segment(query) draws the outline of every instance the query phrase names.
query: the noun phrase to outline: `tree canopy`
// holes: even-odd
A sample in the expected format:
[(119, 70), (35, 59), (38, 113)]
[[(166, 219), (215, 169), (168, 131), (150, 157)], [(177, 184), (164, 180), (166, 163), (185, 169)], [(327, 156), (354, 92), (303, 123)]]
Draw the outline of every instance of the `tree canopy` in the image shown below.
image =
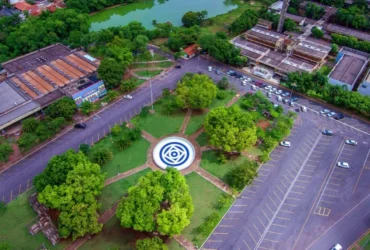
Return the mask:
[(186, 226), (190, 224), (190, 219), (193, 213), (194, 209), (192, 202), (192, 197), (190, 196), (188, 186), (184, 177), (180, 172), (172, 168), (168, 168), (166, 174), (156, 170), (140, 178), (137, 184), (129, 189), (127, 197), (123, 198), (119, 205), (116, 213), (123, 227), (127, 228), (131, 227), (135, 230), (139, 231), (150, 232), (156, 231), (163, 235), (173, 236), (180, 233)]
[(66, 119), (67, 120), (71, 120), (73, 116), (76, 112), (77, 110), (77, 106), (72, 98), (68, 97), (63, 97), (47, 107), (45, 111), (47, 115), (48, 115), (52, 118), (57, 118), (62, 117)]
[(222, 107), (211, 110), (205, 120), (204, 128), (210, 139), (209, 140), (212, 145), (225, 151), (228, 152), (238, 151), (239, 152), (246, 148), (255, 144), (257, 139), (256, 132), (256, 127), (254, 123), (250, 114), (242, 112), (238, 107), (231, 107), (229, 108)]
[(183, 108), (187, 108), (200, 109), (205, 108), (210, 106), (212, 102), (215, 98), (217, 93), (217, 88), (210, 77), (206, 75), (193, 74), (195, 75), (190, 75), (184, 76), (177, 86), (176, 91), (176, 101), (179, 106)]
[(167, 245), (163, 243), (162, 239), (158, 237), (154, 237), (152, 238), (146, 238), (141, 240), (137, 240), (136, 243), (136, 250), (149, 250), (147, 249), (154, 250), (168, 250), (168, 249)]
[(258, 21), (258, 14), (257, 12), (253, 10), (248, 9), (245, 11), (237, 18), (232, 22), (229, 28), (229, 31), (233, 33), (237, 33), (238, 34), (242, 32), (250, 29), (256, 25)]
[(124, 71), (124, 69), (120, 63), (116, 60), (112, 58), (107, 57), (102, 60), (99, 66), (98, 71), (98, 76), (103, 80), (107, 87), (107, 88), (111, 89), (119, 85), (122, 79)]
[(190, 11), (185, 13), (182, 18), (182, 22), (185, 27), (191, 27), (195, 25), (196, 25), (200, 26), (203, 21), (207, 18), (208, 12), (204, 10), (205, 11), (196, 12)]

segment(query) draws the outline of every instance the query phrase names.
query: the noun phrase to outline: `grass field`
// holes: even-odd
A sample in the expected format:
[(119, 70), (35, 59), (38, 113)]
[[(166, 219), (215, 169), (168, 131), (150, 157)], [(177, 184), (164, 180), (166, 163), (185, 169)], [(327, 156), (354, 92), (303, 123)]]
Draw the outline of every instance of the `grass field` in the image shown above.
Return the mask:
[[(360, 240), (357, 244), (358, 245), (362, 247), (361, 250), (370, 250), (370, 232), (367, 234), (361, 239)], [(354, 247), (350, 250), (356, 250), (359, 248)]]
[(171, 134), (178, 133), (182, 125), (185, 116), (185, 112), (179, 111), (173, 115), (164, 115), (162, 112), (162, 108), (166, 101), (168, 101), (170, 97), (166, 97), (158, 101), (154, 105), (154, 110), (155, 110), (154, 114), (149, 114), (145, 117), (137, 116), (132, 119), (132, 123), (144, 130), (148, 132), (152, 135), (157, 138), (167, 135)]
[(208, 137), (206, 133), (204, 131), (203, 133), (199, 135), (196, 139), (196, 140), (201, 147), (204, 146), (208, 145)]
[(224, 164), (219, 163), (218, 159), (217, 161), (217, 156), (216, 151), (210, 150), (211, 151), (206, 151), (202, 153), (202, 158), (200, 166), (206, 170), (213, 175), (224, 181), (225, 181), (225, 177), (228, 171), (236, 167), (245, 160), (247, 159), (246, 157), (242, 156), (240, 156), (233, 160), (228, 161)]
[(117, 147), (114, 145), (114, 141), (124, 134), (124, 131), (128, 129), (127, 127), (123, 127), (123, 130), (121, 134), (117, 136), (108, 136), (104, 138), (97, 143), (90, 149), (89, 154), (90, 159), (92, 154), (96, 148), (108, 148), (112, 151), (113, 155), (113, 159), (106, 164), (102, 166), (102, 171), (107, 173), (107, 179), (119, 173), (121, 173), (144, 164), (146, 160), (147, 151), (150, 145), (149, 142), (142, 138), (135, 142), (128, 148), (120, 152)]
[[(190, 135), (194, 133), (203, 125), (207, 112), (193, 112), (192, 116), (188, 124), (185, 134)], [(210, 106), (210, 110), (211, 109), (219, 107), (224, 106), (235, 96), (235, 92), (231, 90), (219, 90), (220, 92), (224, 92), (225, 94), (225, 98), (223, 99), (215, 99)]]
[(173, 63), (170, 61), (166, 61), (168, 62), (152, 63), (149, 64), (145, 63), (138, 63), (132, 64), (131, 68), (133, 69), (142, 68), (166, 68), (171, 67)]
[(9, 244), (10, 249), (35, 249), (43, 244), (45, 244), (46, 249), (64, 249), (69, 243), (69, 241), (63, 241), (55, 246), (52, 245), (42, 232), (37, 233), (36, 235), (32, 235), (28, 232), (28, 228), (34, 221), (37, 215), (34, 211), (29, 204), (28, 199), (29, 195), (35, 192), (35, 190), (31, 190), (24, 193), (18, 197), (6, 206), (7, 208), (4, 214), (0, 215), (0, 242)]
[(135, 75), (136, 74), (143, 77), (153, 77), (161, 73), (163, 71), (161, 70), (143, 70), (141, 71), (135, 71)]
[(207, 236), (200, 235), (195, 232), (194, 233), (194, 229), (201, 225), (204, 221), (204, 219), (212, 213), (217, 212), (222, 217), (229, 208), (225, 208), (221, 210), (215, 210), (214, 207), (216, 200), (224, 193), (222, 191), (199, 175), (193, 172), (193, 173), (186, 175), (185, 177), (189, 186), (190, 193), (193, 199), (194, 207), (195, 207), (193, 216), (191, 220), (191, 224), (183, 230), (182, 234), (196, 246), (200, 247), (205, 240)]
[(121, 197), (127, 193), (129, 187), (133, 186), (138, 182), (139, 178), (145, 175), (149, 172), (152, 171), (148, 168), (147, 168), (133, 175), (127, 177), (109, 185), (104, 187), (102, 191), (102, 192), (98, 198), (99, 202), (102, 204), (100, 209), (99, 210), (100, 214), (105, 211), (112, 207)]

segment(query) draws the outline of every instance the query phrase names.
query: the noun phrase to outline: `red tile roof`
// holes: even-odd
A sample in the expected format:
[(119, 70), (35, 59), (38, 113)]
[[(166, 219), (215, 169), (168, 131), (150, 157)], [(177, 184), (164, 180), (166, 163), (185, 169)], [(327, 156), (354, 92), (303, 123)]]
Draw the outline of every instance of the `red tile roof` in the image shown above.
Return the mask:
[(184, 49), (184, 52), (188, 55), (192, 55), (196, 53), (197, 53), (198, 44), (197, 46), (197, 44), (193, 44), (189, 46)]
[(29, 11), (33, 6), (25, 2), (19, 2), (15, 4), (14, 3), (14, 7), (22, 11)]

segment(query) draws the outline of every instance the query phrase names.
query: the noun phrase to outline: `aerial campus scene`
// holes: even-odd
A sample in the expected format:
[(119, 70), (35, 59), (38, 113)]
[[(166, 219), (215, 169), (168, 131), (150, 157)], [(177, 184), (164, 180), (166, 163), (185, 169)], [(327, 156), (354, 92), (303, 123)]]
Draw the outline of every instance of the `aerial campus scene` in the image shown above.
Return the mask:
[(227, 250), (299, 250), (370, 250), (370, 0), (72, 0), (0, 0), (0, 250), (39, 249), (97, 249), (178, 250), (182, 249)]

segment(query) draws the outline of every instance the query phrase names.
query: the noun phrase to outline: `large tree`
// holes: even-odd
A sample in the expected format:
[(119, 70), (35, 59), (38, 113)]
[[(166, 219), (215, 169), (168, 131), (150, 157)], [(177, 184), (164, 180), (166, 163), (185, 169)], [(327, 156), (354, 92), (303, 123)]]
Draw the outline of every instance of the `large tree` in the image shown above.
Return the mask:
[(100, 65), (98, 69), (98, 72), (99, 78), (103, 79), (106, 85), (109, 89), (111, 89), (119, 85), (122, 79), (124, 71), (124, 69), (122, 66), (122, 64), (113, 58), (111, 58), (107, 57), (102, 60)]
[(71, 120), (73, 116), (76, 112), (77, 110), (77, 106), (72, 98), (67, 97), (63, 97), (54, 103), (49, 106), (46, 110), (46, 114), (53, 118), (63, 117), (67, 120)]
[(210, 143), (214, 146), (228, 152), (238, 151), (239, 152), (246, 148), (255, 144), (257, 139), (256, 132), (256, 127), (249, 113), (244, 113), (237, 107), (231, 107), (229, 108), (222, 107), (211, 110), (208, 114), (205, 120), (204, 128), (210, 139)]
[(180, 233), (186, 226), (190, 224), (190, 219), (193, 213), (194, 209), (192, 202), (192, 197), (190, 196), (188, 186), (185, 179), (180, 172), (170, 167), (165, 174), (159, 171), (150, 172), (145, 176), (140, 178), (139, 182), (134, 186), (129, 189), (127, 197), (123, 198), (119, 205), (116, 213), (123, 227), (128, 228), (130, 227), (138, 231), (151, 232), (156, 231), (163, 235), (173, 236)]
[(208, 14), (208, 12), (206, 11), (196, 12), (190, 11), (186, 13), (185, 13), (183, 17), (182, 18), (182, 22), (185, 27), (191, 27), (195, 25), (201, 25), (201, 24), (206, 18)]
[(193, 74), (195, 75), (187, 75), (181, 80), (176, 89), (176, 101), (180, 107), (185, 108), (201, 109), (204, 108), (209, 107), (212, 102), (216, 96), (217, 92), (217, 88), (209, 76), (205, 75)]

